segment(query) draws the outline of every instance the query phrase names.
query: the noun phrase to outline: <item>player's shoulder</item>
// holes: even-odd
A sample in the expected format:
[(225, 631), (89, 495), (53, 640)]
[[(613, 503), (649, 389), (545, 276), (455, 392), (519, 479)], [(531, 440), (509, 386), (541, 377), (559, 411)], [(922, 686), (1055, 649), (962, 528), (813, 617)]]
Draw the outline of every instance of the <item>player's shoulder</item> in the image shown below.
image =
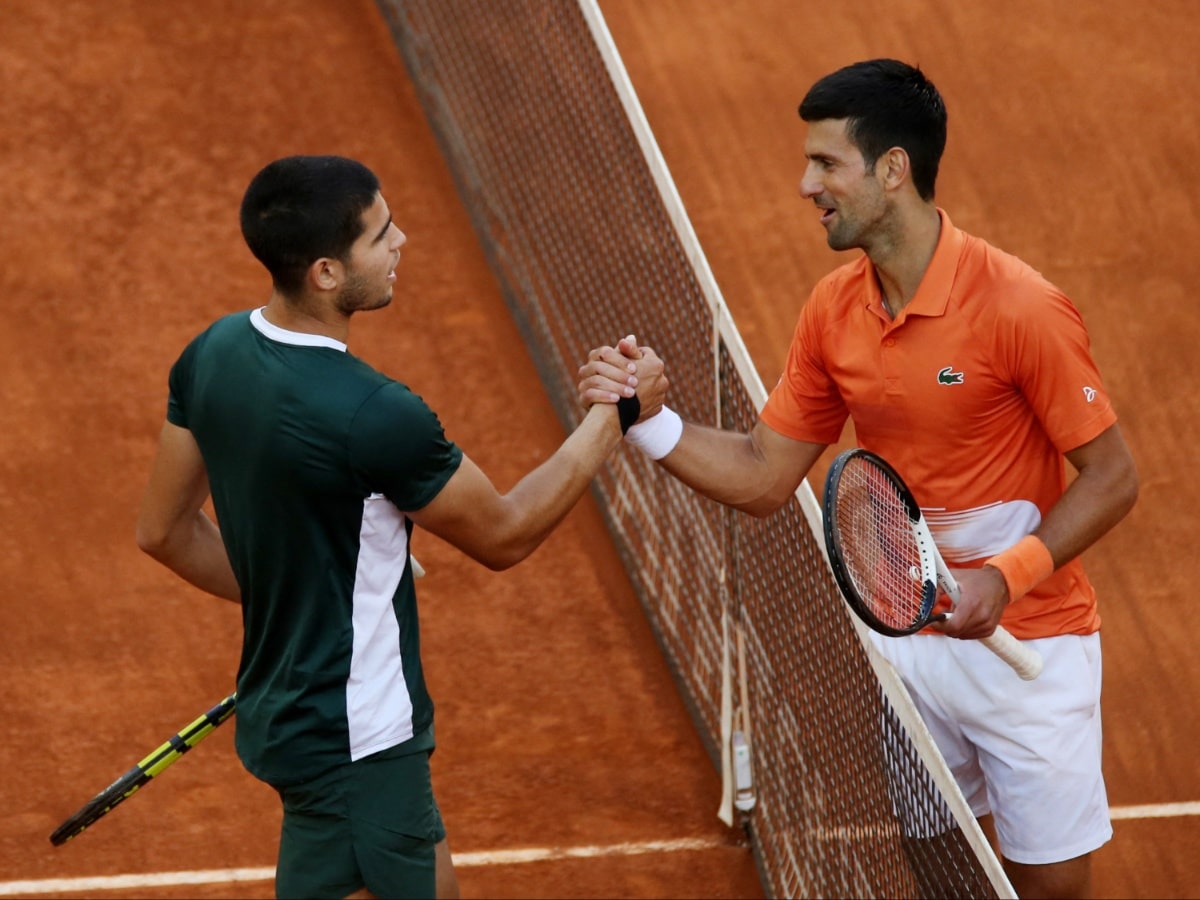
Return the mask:
[(179, 354), (177, 364), (194, 365), (211, 356), (214, 351), (218, 353), (231, 343), (249, 335), (249, 311), (244, 311), (224, 315), (212, 321), (188, 340)]
[(225, 314), (212, 321), (206, 328), (199, 333), (198, 337), (209, 335), (223, 335), (250, 334), (250, 323), (252, 310), (242, 310)]
[(224, 344), (241, 339), (249, 338), (252, 331), (250, 323), (251, 310), (244, 310), (236, 312), (225, 314), (212, 321), (192, 338), (187, 346), (192, 349), (211, 344)]
[(359, 424), (375, 420), (380, 420), (390, 423), (397, 421), (412, 421), (428, 418), (437, 419), (436, 415), (423, 398), (404, 383), (374, 370), (374, 377), (366, 377), (365, 384), (369, 385), (355, 418)]
[(400, 448), (427, 448), (444, 442), (444, 429), (437, 414), (422, 397), (402, 382), (387, 377), (363, 398), (352, 415), (349, 434), (350, 444), (356, 454), (373, 456), (385, 450), (391, 451), (397, 460), (403, 458)]
[(963, 247), (956, 277), (955, 292), (977, 315), (1002, 320), (1037, 318), (1041, 314), (1074, 309), (1069, 299), (1048, 277), (1024, 259), (980, 237), (964, 233)]
[(823, 296), (832, 297), (848, 295), (857, 290), (872, 274), (871, 264), (866, 254), (861, 254), (854, 259), (835, 268), (820, 278), (816, 284), (814, 292), (819, 291)]
[(387, 375), (372, 369), (374, 377), (370, 379), (374, 382), (375, 387), (372, 391), (372, 401), (385, 405), (406, 406), (421, 401), (408, 385)]
[(838, 317), (850, 309), (861, 305), (868, 280), (873, 277), (871, 265), (865, 254), (834, 269), (819, 279), (814, 286), (806, 304), (810, 312), (825, 318)]
[(963, 246), (958, 268), (959, 278), (981, 290), (990, 289), (1000, 291), (1022, 288), (1032, 292), (1058, 290), (1045, 275), (1024, 259), (1009, 251), (1001, 248), (983, 238), (963, 232)]

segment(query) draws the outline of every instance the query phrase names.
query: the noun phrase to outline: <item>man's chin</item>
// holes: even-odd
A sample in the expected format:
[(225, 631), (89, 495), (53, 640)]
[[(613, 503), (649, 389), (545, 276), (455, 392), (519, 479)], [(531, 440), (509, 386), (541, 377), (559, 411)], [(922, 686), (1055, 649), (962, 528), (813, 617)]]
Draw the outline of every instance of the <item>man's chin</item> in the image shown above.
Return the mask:
[(386, 308), (392, 301), (392, 294), (390, 291), (388, 294), (379, 298), (374, 304), (368, 305), (364, 304), (364, 306), (360, 308), (360, 311), (368, 311)]
[(381, 309), (387, 307), (392, 302), (392, 296), (390, 292), (388, 294), (379, 298), (373, 302), (368, 302), (364, 299), (360, 299), (352, 303), (348, 303), (344, 301), (338, 304), (339, 310), (346, 315), (350, 315), (360, 312), (366, 312)]
[(831, 232), (827, 234), (827, 244), (832, 250), (840, 252), (846, 250), (853, 249), (856, 245), (853, 241), (847, 240)]

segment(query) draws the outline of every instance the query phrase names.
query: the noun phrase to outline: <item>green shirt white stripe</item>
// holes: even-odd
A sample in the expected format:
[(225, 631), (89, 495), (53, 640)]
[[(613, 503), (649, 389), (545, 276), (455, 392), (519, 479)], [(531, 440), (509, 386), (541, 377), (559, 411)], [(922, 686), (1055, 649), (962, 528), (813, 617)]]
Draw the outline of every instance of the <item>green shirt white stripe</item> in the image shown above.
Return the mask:
[[(398, 622), (392, 611), (391, 603), (400, 581), (407, 552), (408, 535), (403, 516), (382, 494), (375, 493), (364, 499), (359, 553), (353, 592), (353, 647), (346, 695), (351, 759), (355, 760), (412, 738), (412, 705), (403, 673)], [(399, 569), (395, 564), (396, 559), (403, 563)]]

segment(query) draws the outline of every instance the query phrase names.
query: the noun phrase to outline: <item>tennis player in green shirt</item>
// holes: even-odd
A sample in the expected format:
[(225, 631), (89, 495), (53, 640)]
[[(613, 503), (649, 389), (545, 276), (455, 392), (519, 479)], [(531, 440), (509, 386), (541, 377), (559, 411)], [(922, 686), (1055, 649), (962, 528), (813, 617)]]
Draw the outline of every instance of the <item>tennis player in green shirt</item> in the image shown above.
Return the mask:
[[(139, 547), (196, 587), (241, 604), (245, 634), (237, 679), (236, 747), (247, 770), (279, 791), (284, 812), (275, 885), (280, 897), (455, 897), (457, 884), (430, 777), (434, 710), (423, 674), (409, 541), (415, 523), (491, 569), (506, 569), (529, 555), (573, 507), (638, 413), (656, 413), (668, 385), (656, 356), (631, 365), (623, 408), (597, 403), (555, 453), (503, 494), (445, 433), (436, 414), (409, 388), (377, 371), (347, 352), (351, 317), (390, 303), (405, 236), (395, 224), (375, 174), (358, 162), (334, 156), (297, 156), (273, 161), (254, 177), (241, 204), (241, 227), (248, 246), (272, 276), (273, 290), (265, 306), (222, 317), (188, 344), (170, 371), (167, 414), (136, 529)], [(202, 509), (211, 494), (216, 522)]]

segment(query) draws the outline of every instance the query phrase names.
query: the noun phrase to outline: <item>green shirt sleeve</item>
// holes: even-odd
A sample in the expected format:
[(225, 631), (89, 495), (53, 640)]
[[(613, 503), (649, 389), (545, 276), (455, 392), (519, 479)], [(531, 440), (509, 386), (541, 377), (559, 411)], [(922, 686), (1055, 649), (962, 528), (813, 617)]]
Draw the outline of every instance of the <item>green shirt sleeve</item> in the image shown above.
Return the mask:
[(374, 392), (362, 405), (354, 417), (349, 436), (350, 463), (370, 489), (383, 494), (401, 510), (416, 510), (424, 507), (437, 495), (461, 464), (462, 450), (448, 440), (437, 416), (420, 397), (399, 382), (389, 382)]
[(172, 367), (169, 374), (168, 383), (169, 390), (166, 417), (171, 424), (188, 429), (187, 405), (189, 398), (195, 352), (199, 337), (188, 345)]

